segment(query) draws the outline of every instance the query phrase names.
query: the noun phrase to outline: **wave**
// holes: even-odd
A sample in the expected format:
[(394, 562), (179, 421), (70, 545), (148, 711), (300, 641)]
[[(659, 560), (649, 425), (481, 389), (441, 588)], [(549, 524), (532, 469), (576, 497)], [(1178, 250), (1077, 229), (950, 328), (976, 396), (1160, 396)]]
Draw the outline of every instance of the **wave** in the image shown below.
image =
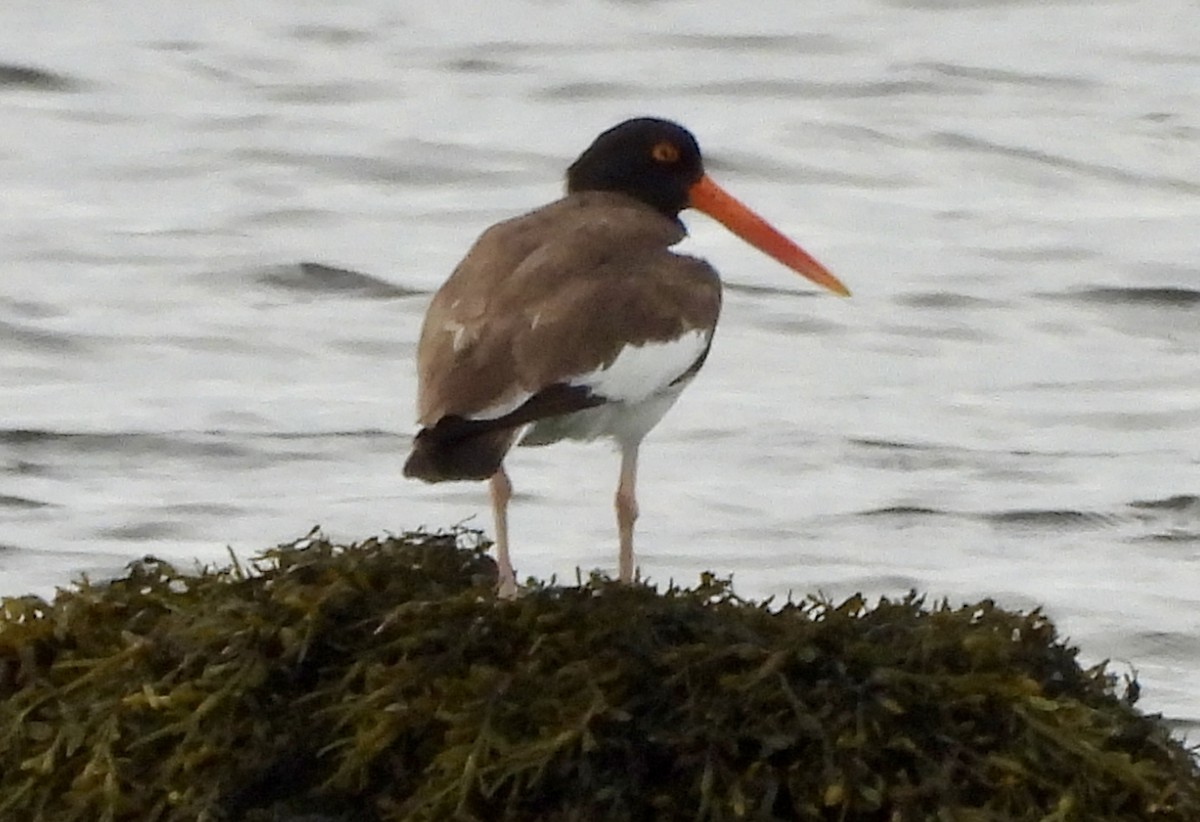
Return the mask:
[(253, 278), (259, 283), (284, 290), (314, 294), (347, 295), (371, 298), (391, 299), (418, 295), (424, 292), (404, 287), (367, 274), (314, 262), (301, 262), (294, 264), (283, 264), (269, 267), (258, 272)]
[(1190, 308), (1200, 306), (1200, 290), (1178, 287), (1095, 287), (1073, 291), (1063, 296), (1069, 299), (1095, 304)]
[(6, 63), (0, 63), (0, 87), (32, 89), (44, 91), (74, 91), (81, 85), (78, 81), (63, 74), (29, 66)]

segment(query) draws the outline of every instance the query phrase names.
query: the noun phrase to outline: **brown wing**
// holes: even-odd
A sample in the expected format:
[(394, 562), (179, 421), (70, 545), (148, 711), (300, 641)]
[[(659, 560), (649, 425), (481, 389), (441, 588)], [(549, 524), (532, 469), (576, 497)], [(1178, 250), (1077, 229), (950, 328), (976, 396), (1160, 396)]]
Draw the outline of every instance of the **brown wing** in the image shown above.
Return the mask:
[[(619, 194), (589, 192), (572, 195), (527, 215), (498, 225), (486, 232), (433, 299), (425, 320), (418, 349), (420, 424), (428, 428), (446, 417), (502, 417), (546, 389), (612, 363), (624, 345), (675, 339), (688, 330), (713, 328), (720, 308), (720, 283), (714, 270), (700, 259), (670, 253), (669, 247), (685, 235), (681, 225), (633, 199)], [(545, 414), (578, 410), (548, 403)]]

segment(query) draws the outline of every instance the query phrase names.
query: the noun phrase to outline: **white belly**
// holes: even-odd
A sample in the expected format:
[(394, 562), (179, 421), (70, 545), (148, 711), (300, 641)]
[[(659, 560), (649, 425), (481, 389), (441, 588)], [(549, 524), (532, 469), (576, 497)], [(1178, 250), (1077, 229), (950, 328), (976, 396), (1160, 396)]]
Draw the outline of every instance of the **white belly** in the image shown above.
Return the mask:
[(635, 445), (656, 425), (675, 402), (683, 389), (691, 380), (684, 380), (639, 401), (611, 401), (599, 406), (571, 414), (541, 420), (532, 424), (519, 443), (523, 446), (547, 445), (564, 439), (587, 440), (609, 437), (624, 445)]

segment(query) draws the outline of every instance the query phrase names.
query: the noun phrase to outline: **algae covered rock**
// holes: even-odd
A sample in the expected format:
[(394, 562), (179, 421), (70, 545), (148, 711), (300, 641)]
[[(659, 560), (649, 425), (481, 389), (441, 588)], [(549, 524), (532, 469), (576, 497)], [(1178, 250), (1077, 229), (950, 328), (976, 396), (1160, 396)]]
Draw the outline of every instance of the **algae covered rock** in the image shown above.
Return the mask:
[(1135, 710), (1136, 688), (1121, 689), (1102, 667), (1084, 670), (1042, 613), (1008, 613), (988, 601), (957, 608), (918, 599), (770, 604), (745, 601), (708, 576), (695, 589), (622, 587), (596, 577), (573, 587), (536, 585), (517, 602), (495, 600), (495, 567), (472, 531), (332, 544), (318, 535), (268, 551), (251, 566), (184, 573), (151, 558), (134, 564), (122, 579), (60, 591), (52, 604), (32, 597), (5, 599), (0, 620), (0, 820), (307, 820), (792, 820), (1200, 820), (1200, 776), (1195, 759), (1158, 718)]

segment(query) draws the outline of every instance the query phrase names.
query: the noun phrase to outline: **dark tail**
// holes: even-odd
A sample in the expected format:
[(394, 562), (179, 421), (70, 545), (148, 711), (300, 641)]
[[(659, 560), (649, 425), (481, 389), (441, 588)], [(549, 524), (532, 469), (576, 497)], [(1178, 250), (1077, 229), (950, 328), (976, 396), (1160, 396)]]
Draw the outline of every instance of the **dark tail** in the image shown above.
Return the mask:
[(523, 426), (541, 419), (568, 414), (603, 404), (604, 398), (591, 395), (586, 387), (566, 384), (554, 384), (543, 389), (513, 411), (499, 418), (478, 420), (452, 415), (442, 417), (434, 426), (423, 428), (416, 436), (412, 451), (402, 470), (405, 476), (432, 482), (488, 479), (499, 470), (501, 463)]
[(486, 480), (499, 470), (503, 459), (512, 446), (517, 431), (511, 428), (483, 431), (462, 436), (460, 432), (448, 431), (440, 424), (431, 428), (422, 429), (415, 438), (412, 451), (405, 463), (403, 470), (404, 475), (431, 483), (458, 480)]

